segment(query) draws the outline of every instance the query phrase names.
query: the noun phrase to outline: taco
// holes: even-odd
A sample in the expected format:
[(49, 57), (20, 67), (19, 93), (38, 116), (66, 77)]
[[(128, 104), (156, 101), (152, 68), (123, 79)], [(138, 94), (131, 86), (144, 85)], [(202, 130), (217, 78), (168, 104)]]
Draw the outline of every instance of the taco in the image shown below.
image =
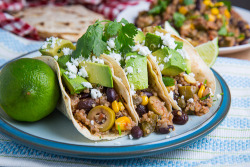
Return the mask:
[(130, 102), (127, 89), (118, 77), (114, 76), (114, 72), (120, 69), (114, 69), (111, 63), (101, 57), (97, 57), (93, 55), (87, 58), (88, 59), (82, 57), (74, 59), (71, 54), (75, 50), (75, 46), (69, 41), (51, 37), (46, 41), (40, 50), (43, 56), (36, 58), (48, 63), (52, 64), (57, 72), (59, 82), (62, 94), (62, 98), (57, 108), (70, 119), (76, 128), (82, 135), (91, 140), (112, 140), (129, 134), (132, 128), (138, 124), (138, 118)]

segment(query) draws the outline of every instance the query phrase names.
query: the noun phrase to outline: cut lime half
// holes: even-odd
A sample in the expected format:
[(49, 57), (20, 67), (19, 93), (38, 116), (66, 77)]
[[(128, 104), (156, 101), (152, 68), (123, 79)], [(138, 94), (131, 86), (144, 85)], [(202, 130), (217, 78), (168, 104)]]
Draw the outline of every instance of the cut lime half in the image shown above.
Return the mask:
[(213, 40), (206, 43), (200, 45), (195, 48), (196, 49), (200, 56), (207, 65), (208, 67), (212, 67), (212, 66), (215, 62), (217, 58), (219, 51), (218, 42), (218, 38), (217, 38), (213, 39)]

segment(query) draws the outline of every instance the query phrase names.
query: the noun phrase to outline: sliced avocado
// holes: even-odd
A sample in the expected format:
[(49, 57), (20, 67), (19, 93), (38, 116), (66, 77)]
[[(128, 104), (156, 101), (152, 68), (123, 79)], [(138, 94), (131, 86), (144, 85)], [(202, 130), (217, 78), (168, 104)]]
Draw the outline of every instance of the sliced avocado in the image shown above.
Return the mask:
[(149, 49), (150, 50), (153, 52), (160, 48), (162, 44), (162, 42), (161, 37), (151, 33), (147, 33), (146, 36), (145, 40), (145, 44)]
[(187, 74), (191, 73), (191, 61), (189, 59), (185, 59), (186, 67), (186, 72)]
[(38, 51), (40, 51), (42, 55), (52, 56), (52, 57), (56, 56), (60, 57), (64, 55), (63, 50), (62, 52), (63, 48), (68, 48), (73, 50), (77, 49), (76, 48), (71, 41), (62, 39), (57, 39), (57, 41), (61, 40), (60, 44), (59, 46), (57, 42), (56, 41), (54, 48), (52, 48), (48, 45), (49, 46), (45, 49), (41, 49)]
[(103, 86), (112, 88), (113, 86), (113, 79), (111, 70), (109, 66), (104, 64), (88, 62), (81, 62), (79, 65), (80, 69), (82, 67), (84, 67), (88, 74), (88, 76), (87, 80), (91, 83), (99, 84)]
[(175, 44), (177, 44), (177, 47), (174, 49), (178, 50), (176, 49), (182, 49), (183, 47), (183, 42), (181, 41), (175, 41)]
[(57, 61), (60, 67), (61, 68), (66, 69), (67, 68), (66, 63), (70, 61), (71, 60), (71, 56), (69, 55), (64, 55), (60, 57), (59, 57)]
[(175, 80), (173, 78), (167, 77), (162, 77), (163, 82), (165, 86), (174, 86), (175, 84)]
[(129, 83), (134, 85), (134, 90), (140, 90), (148, 88), (148, 78), (147, 61), (147, 57), (139, 55), (138, 53), (134, 52), (126, 54), (126, 57), (130, 56), (134, 56), (124, 62), (126, 63), (125, 67), (127, 68), (132, 67), (133, 71), (132, 72), (127, 74), (127, 76)]
[[(163, 70), (160, 72), (164, 75), (171, 76), (175, 76), (182, 72), (184, 72), (186, 69), (186, 65), (185, 61), (181, 55), (176, 51), (172, 49), (170, 49), (166, 47), (162, 48), (164, 49), (159, 49), (156, 51), (152, 53), (152, 55), (157, 57), (158, 65), (159, 65), (163, 64), (164, 66)], [(164, 59), (167, 57), (169, 57), (169, 60), (166, 62), (164, 62)]]
[(145, 39), (145, 36), (143, 32), (141, 31), (137, 31), (139, 32), (135, 35), (134, 40), (140, 42), (138, 43), (142, 43)]
[(61, 68), (60, 70), (61, 72), (61, 76), (63, 81), (66, 85), (70, 92), (70, 94), (76, 94), (74, 93), (78, 94), (80, 93), (85, 89), (87, 89), (81, 84), (84, 82), (88, 82), (87, 80), (77, 75), (76, 78), (72, 79), (70, 78), (64, 73), (67, 71)]

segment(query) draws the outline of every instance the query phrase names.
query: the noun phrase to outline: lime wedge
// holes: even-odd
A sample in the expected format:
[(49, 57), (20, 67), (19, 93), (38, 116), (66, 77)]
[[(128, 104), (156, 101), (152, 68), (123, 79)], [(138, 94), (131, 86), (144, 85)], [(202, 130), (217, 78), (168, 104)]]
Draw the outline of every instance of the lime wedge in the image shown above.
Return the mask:
[(200, 45), (195, 48), (196, 49), (200, 56), (207, 65), (209, 67), (211, 67), (215, 62), (217, 58), (219, 51), (218, 42), (218, 38), (215, 38), (215, 39), (206, 43)]
[(166, 21), (164, 27), (165, 25), (164, 29), (165, 27), (165, 30), (177, 36), (181, 36), (179, 34), (175, 29), (175, 28), (172, 27), (168, 21)]

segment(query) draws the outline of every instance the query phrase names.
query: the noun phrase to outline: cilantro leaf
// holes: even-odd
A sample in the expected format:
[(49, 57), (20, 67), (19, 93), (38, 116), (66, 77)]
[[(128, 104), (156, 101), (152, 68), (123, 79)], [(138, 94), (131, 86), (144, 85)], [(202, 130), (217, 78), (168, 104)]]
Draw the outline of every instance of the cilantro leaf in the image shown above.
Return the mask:
[(119, 123), (117, 127), (118, 129), (119, 135), (121, 135), (121, 129)]
[(209, 18), (208, 14), (204, 14), (204, 17), (208, 22)]
[(150, 14), (156, 15), (161, 13), (165, 11), (168, 4), (168, 0), (159, 0), (157, 5), (155, 6), (150, 10), (147, 12)]
[(124, 24), (125, 24), (125, 25), (129, 23), (126, 19), (122, 18), (123, 19), (119, 22)]
[(207, 82), (207, 79), (205, 79), (204, 84), (205, 86)]
[(176, 12), (175, 12), (173, 16), (175, 26), (178, 28), (181, 27), (186, 19), (184, 15), (180, 13)]
[(208, 98), (210, 94), (209, 92), (207, 95), (201, 98), (200, 99), (200, 100), (204, 100)]
[(228, 10), (231, 11), (231, 6), (232, 6), (230, 1), (228, 0), (220, 0), (220, 2), (223, 2), (226, 7), (227, 5)]
[(226, 25), (223, 25), (218, 32), (218, 34), (222, 36), (226, 36), (227, 34), (227, 30)]
[(116, 21), (105, 24), (107, 25), (107, 27), (105, 31), (109, 37), (116, 35), (120, 30), (122, 26), (122, 25), (115, 20)]
[(189, 5), (194, 4), (194, 0), (184, 0), (184, 4), (187, 5)]

